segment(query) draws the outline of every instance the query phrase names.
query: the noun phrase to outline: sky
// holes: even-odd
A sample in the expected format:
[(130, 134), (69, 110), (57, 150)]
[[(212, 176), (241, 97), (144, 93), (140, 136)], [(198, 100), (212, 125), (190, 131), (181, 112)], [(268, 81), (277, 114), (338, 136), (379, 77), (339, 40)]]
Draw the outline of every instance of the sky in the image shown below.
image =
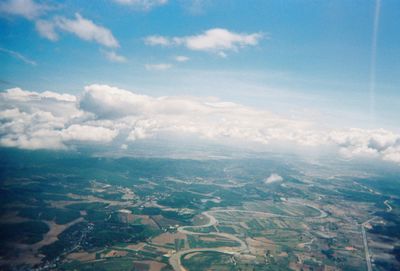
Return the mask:
[[(141, 140), (163, 134), (193, 134), (202, 138), (222, 140), (227, 139), (256, 142), (266, 146), (276, 141), (309, 146), (336, 146), (345, 156), (363, 154), (400, 163), (400, 37), (398, 29), (400, 22), (400, 2), (393, 0), (348, 1), (301, 1), (155, 0), (44, 1), (34, 0), (1, 0), (0, 5), (0, 70), (1, 110), (0, 145), (22, 148), (68, 148), (78, 142), (117, 142), (124, 149), (129, 148), (129, 141)], [(91, 129), (95, 129), (99, 138), (91, 138)], [(89, 134), (82, 138), (80, 129)]]

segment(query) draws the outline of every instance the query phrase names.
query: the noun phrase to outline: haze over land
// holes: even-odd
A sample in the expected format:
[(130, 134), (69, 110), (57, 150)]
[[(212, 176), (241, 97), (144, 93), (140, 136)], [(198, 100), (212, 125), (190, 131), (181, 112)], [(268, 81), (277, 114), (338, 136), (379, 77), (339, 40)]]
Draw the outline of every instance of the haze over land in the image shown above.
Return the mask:
[(211, 270), (398, 270), (400, 245), (400, 34), (400, 3), (391, 0), (335, 1), (132, 0), (66, 1), (44, 0), (0, 0), (0, 270)]

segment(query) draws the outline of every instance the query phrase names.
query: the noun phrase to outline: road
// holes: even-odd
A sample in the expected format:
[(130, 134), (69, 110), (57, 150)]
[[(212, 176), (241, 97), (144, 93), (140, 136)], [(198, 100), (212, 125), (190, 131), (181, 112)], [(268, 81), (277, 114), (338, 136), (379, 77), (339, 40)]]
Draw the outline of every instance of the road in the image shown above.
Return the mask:
[(374, 218), (369, 219), (361, 224), (361, 229), (362, 233), (363, 241), (365, 252), (365, 256), (367, 265), (367, 269), (368, 271), (372, 271), (371, 257), (369, 252), (368, 243), (365, 227), (365, 225), (369, 223), (375, 219), (376, 219), (376, 217), (372, 217)]
[(371, 257), (370, 257), (368, 245), (366, 234), (366, 232), (364, 226), (364, 222), (361, 226), (362, 232), (363, 240), (365, 251), (365, 256), (367, 265), (367, 269), (368, 271), (372, 271)]
[(387, 212), (391, 212), (393, 208), (392, 207), (389, 203), (389, 200), (385, 200), (384, 203), (387, 207), (388, 208)]

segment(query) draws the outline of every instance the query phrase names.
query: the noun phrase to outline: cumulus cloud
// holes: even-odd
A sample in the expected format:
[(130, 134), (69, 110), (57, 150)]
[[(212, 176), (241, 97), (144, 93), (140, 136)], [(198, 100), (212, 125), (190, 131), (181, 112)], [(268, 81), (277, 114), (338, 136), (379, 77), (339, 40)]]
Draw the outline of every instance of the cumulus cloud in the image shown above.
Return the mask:
[(77, 108), (77, 99), (74, 95), (63, 94), (47, 91), (41, 93), (22, 90), (23, 89), (15, 88), (6, 91), (0, 94), (0, 134), (0, 145), (4, 146), (28, 149), (68, 149), (68, 141), (100, 142), (105, 143), (109, 142), (117, 135), (118, 131), (93, 125), (85, 124), (92, 117)]
[(85, 125), (74, 124), (65, 129), (64, 128), (61, 132), (62, 139), (65, 141), (75, 140), (76, 141), (85, 141), (104, 142), (106, 143), (111, 141), (118, 135), (118, 131), (110, 129), (104, 127), (100, 127)]
[[(240, 142), (245, 145), (252, 144), (268, 149), (280, 145), (314, 147), (335, 147), (344, 157), (367, 157), (400, 163), (400, 135), (384, 129), (373, 130), (359, 129), (329, 130), (320, 130), (317, 123), (295, 120), (276, 115), (268, 111), (253, 108), (234, 103), (221, 101), (215, 98), (177, 97), (171, 96), (153, 97), (110, 86), (96, 84), (87, 86), (81, 94), (76, 96), (48, 91), (44, 92), (33, 92), (16, 88), (0, 93), (0, 145), (30, 149), (46, 148), (51, 149), (65, 149), (80, 144), (114, 144), (120, 149), (127, 149), (130, 144), (153, 138), (162, 139), (185, 135), (226, 144)], [(269, 183), (279, 181), (279, 176), (272, 175), (265, 181)]]
[(160, 6), (167, 4), (168, 0), (114, 0), (114, 2), (115, 2), (122, 5), (130, 6), (138, 8), (145, 10), (149, 10), (155, 7)]
[(210, 29), (198, 35), (178, 37), (150, 36), (144, 38), (145, 44), (153, 46), (170, 46), (174, 45), (176, 46), (180, 45), (184, 46), (188, 49), (196, 51), (203, 51), (216, 53), (222, 56), (226, 56), (226, 51), (237, 51), (242, 48), (249, 46), (253, 46), (257, 45), (263, 36), (261, 33), (253, 33), (249, 34), (245, 33), (237, 33), (221, 28), (213, 28), (215, 29)]
[(38, 65), (37, 64), (36, 62), (21, 54), (15, 51), (6, 49), (0, 47), (0, 52), (2, 52), (7, 54), (27, 64), (34, 66)]
[(146, 70), (151, 71), (161, 71), (166, 70), (171, 68), (172, 66), (171, 64), (163, 63), (158, 63), (156, 64), (146, 64), (145, 66)]
[(17, 16), (21, 16), (27, 19), (32, 20), (40, 16), (50, 9), (51, 9), (51, 7), (47, 5), (40, 3), (38, 3), (32, 0), (7, 0), (9, 1), (4, 1), (0, 2), (0, 13), (4, 14)]
[(275, 173), (272, 173), (265, 181), (266, 184), (269, 184), (278, 182), (282, 182), (283, 180), (283, 178), (279, 175)]
[(382, 129), (369, 130), (353, 128), (345, 131), (334, 131), (330, 133), (329, 137), (331, 141), (338, 145), (342, 154), (347, 157), (361, 156), (374, 157), (380, 157), (385, 160), (400, 162), (400, 135), (393, 133), (393, 132)]

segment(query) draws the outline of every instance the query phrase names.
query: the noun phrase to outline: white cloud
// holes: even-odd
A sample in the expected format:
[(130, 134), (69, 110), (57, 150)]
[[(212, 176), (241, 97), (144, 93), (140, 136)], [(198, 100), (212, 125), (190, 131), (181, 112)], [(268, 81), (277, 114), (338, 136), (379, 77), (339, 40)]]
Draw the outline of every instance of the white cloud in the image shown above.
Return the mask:
[(261, 33), (255, 33), (249, 34), (232, 32), (226, 29), (220, 28), (213, 28), (215, 29), (210, 29), (198, 35), (178, 37), (172, 37), (172, 38), (160, 36), (150, 36), (145, 38), (145, 43), (152, 46), (159, 45), (163, 46), (182, 45), (191, 50), (198, 51), (203, 51), (216, 53), (222, 56), (226, 56), (226, 51), (237, 51), (242, 48), (249, 46), (253, 46), (257, 45), (263, 36)]
[(283, 178), (279, 175), (275, 173), (271, 174), (265, 181), (266, 184), (269, 184), (278, 182), (282, 182), (283, 180)]
[(23, 112), (16, 108), (0, 111), (0, 132), (1, 136), (0, 141), (1, 145), (9, 147), (16, 147), (26, 149), (65, 149), (66, 147), (60, 139), (58, 130), (62, 128), (64, 120), (62, 118), (58, 118), (49, 112), (38, 110), (30, 112)]
[(176, 56), (175, 59), (175, 61), (180, 62), (186, 62), (191, 58), (184, 56)]
[(170, 69), (172, 66), (171, 64), (163, 63), (159, 63), (155, 64), (146, 64), (145, 66), (146, 70), (151, 71), (162, 71)]
[[(350, 158), (367, 157), (400, 163), (400, 135), (384, 129), (372, 130), (361, 129), (321, 130), (318, 123), (289, 119), (270, 112), (212, 98), (180, 97), (167, 96), (161, 97), (152, 97), (105, 85), (88, 85), (79, 97), (47, 91), (42, 93), (26, 91), (18, 88), (10, 89), (0, 94), (0, 145), (31, 149), (44, 148), (63, 149), (72, 147), (76, 144), (110, 144), (119, 147), (150, 138), (164, 139), (182, 136), (211, 140), (217, 143), (232, 144), (255, 145), (259, 149), (267, 149), (285, 147), (290, 149), (299, 147), (336, 149), (344, 156)], [(279, 180), (273, 173), (266, 181), (268, 183)]]
[(61, 94), (53, 92), (47, 91), (41, 93), (28, 91), (23, 90), (19, 88), (12, 88), (10, 89), (9, 89), (5, 92), (0, 94), (0, 97), (4, 98), (8, 100), (27, 101), (31, 101), (44, 99), (48, 98), (49, 99), (53, 99), (59, 101), (71, 102), (75, 102), (76, 101), (76, 97), (72, 95), (68, 94)]
[(359, 156), (368, 157), (380, 157), (386, 160), (399, 161), (400, 149), (400, 135), (394, 133), (383, 129), (372, 130), (358, 129), (354, 128), (352, 129), (337, 131), (333, 131), (329, 134), (329, 138), (334, 144), (338, 145), (342, 154), (347, 157), (355, 157)]
[(57, 41), (58, 39), (58, 35), (56, 31), (56, 25), (51, 21), (42, 20), (38, 20), (35, 22), (35, 26), (37, 31), (40, 35), (41, 36), (48, 39), (52, 41)]
[(123, 63), (127, 61), (125, 57), (121, 55), (119, 55), (114, 51), (108, 51), (102, 50), (103, 55), (110, 61), (112, 62)]
[(118, 131), (110, 129), (103, 127), (98, 127), (86, 125), (73, 124), (66, 129), (62, 130), (61, 133), (62, 139), (65, 141), (69, 141), (73, 140), (78, 141), (85, 141), (104, 142), (106, 143), (111, 141), (118, 135)]
[(211, 1), (213, 0), (181, 0), (181, 2), (185, 10), (194, 15), (199, 15), (204, 13), (207, 7), (211, 6), (213, 2)]
[(225, 29), (215, 28), (206, 31), (201, 35), (178, 38), (177, 42), (179, 43), (183, 42), (188, 48), (193, 50), (208, 51), (214, 51), (237, 50), (242, 47), (248, 46), (252, 46), (257, 45), (262, 36), (260, 33), (246, 34), (240, 34), (229, 31)]
[(38, 65), (37, 64), (36, 62), (15, 51), (6, 49), (0, 47), (0, 52), (3, 52), (17, 59), (22, 61), (27, 64), (34, 66)]
[(128, 6), (131, 6), (139, 8), (145, 10), (149, 10), (155, 7), (167, 4), (168, 0), (114, 0), (116, 3)]
[[(96, 24), (92, 21), (83, 17), (83, 16), (76, 12), (74, 19), (69, 19), (62, 16), (57, 16), (50, 20), (44, 20), (39, 18), (49, 10), (54, 8), (51, 6), (33, 1), (34, 0), (7, 0), (9, 1), (0, 2), (0, 14), (5, 14), (23, 17), (30, 20), (34, 20), (35, 27), (40, 36), (52, 41), (57, 41), (59, 38), (57, 31), (62, 31), (71, 33), (84, 40), (96, 42), (106, 47), (115, 48), (119, 47), (119, 43), (110, 30), (102, 26)], [(112, 58), (121, 60), (121, 57), (111, 53), (110, 57)], [(17, 53), (9, 51), (17, 57), (22, 59), (24, 58), (17, 55)]]
[(173, 44), (174, 43), (167, 38), (162, 36), (153, 35), (155, 36), (149, 36), (145, 38), (144, 39), (145, 44), (148, 45), (154, 46), (156, 45), (165, 46), (169, 46)]
[(58, 30), (59, 29), (71, 33), (86, 41), (93, 41), (105, 46), (113, 48), (119, 47), (119, 43), (115, 38), (110, 30), (102, 26), (97, 25), (92, 21), (88, 19), (84, 18), (78, 13), (75, 14), (75, 19), (68, 19), (64, 17), (56, 17), (54, 23)]
[(127, 138), (128, 141), (134, 141), (136, 140), (148, 138), (150, 136), (144, 127), (137, 126), (130, 132)]
[(7, 0), (9, 1), (4, 1), (0, 2), (0, 13), (17, 16), (21, 16), (27, 19), (31, 20), (36, 18), (43, 14), (48, 10), (52, 8), (42, 3), (38, 3), (32, 0)]

